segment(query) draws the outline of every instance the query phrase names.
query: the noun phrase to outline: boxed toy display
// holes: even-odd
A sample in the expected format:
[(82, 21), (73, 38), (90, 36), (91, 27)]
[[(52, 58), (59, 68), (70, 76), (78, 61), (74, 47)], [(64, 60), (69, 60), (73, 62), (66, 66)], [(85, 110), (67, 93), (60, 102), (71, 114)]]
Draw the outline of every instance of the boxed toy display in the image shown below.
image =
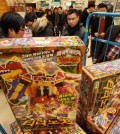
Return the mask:
[(111, 61), (86, 67), (83, 67), (82, 77), (81, 84), (79, 101), (77, 113), (77, 120), (78, 124), (80, 124), (84, 126), (87, 126), (88, 129), (97, 134), (101, 134), (105, 133), (108, 128), (114, 119), (120, 108), (120, 83), (120, 59), (118, 59), (114, 61)]
[(50, 37), (32, 38), (10, 39), (12, 38), (4, 39), (0, 39), (0, 72), (1, 76), (0, 77), (2, 89), (3, 89), (13, 112), (18, 123), (20, 127), (24, 132), (29, 131), (40, 131), (45, 130), (45, 131), (53, 129), (62, 129), (65, 127), (74, 127), (75, 120), (76, 116), (76, 111), (78, 102), (80, 82), (84, 51), (84, 45), (82, 41), (77, 37), (73, 36), (74, 37)]
[[(75, 122), (75, 125), (71, 127), (70, 126), (68, 127), (62, 127), (64, 128), (61, 127), (60, 129), (56, 129), (44, 130), (39, 130), (39, 134), (86, 134)], [(16, 122), (12, 122), (14, 123), (10, 124), (10, 127), (12, 134), (22, 134), (24, 133), (22, 131), (18, 125), (18, 123)], [(28, 131), (23, 134), (25, 134), (38, 134), (38, 130), (37, 132), (35, 131), (31, 132), (33, 131)]]
[(117, 114), (112, 123), (106, 132), (106, 134), (120, 134), (120, 109), (118, 113), (119, 114)]

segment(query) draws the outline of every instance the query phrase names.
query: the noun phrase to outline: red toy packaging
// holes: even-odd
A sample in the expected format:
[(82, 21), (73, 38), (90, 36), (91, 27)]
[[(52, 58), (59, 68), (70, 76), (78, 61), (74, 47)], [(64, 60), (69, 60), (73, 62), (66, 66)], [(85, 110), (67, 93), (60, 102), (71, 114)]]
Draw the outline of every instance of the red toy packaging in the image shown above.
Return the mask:
[(24, 132), (29, 131), (35, 131), (57, 129), (61, 129), (65, 127), (73, 127), (75, 122), (77, 105), (78, 103), (79, 92), (81, 73), (83, 61), (84, 49), (84, 45), (82, 41), (77, 37), (73, 36), (74, 37), (53, 37), (33, 38), (11, 39), (12, 38), (6, 39), (0, 39), (0, 74), (1, 84), (9, 103), (18, 123), (20, 127)]

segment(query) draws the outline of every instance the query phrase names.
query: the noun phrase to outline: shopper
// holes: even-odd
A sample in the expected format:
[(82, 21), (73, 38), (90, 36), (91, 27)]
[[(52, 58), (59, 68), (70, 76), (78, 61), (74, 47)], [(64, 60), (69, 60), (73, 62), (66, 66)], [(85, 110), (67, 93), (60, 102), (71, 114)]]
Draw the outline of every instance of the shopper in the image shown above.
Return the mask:
[[(81, 14), (81, 18), (80, 19), (84, 26), (86, 26), (86, 22), (87, 18), (89, 15), (91, 13), (95, 11), (95, 4), (89, 4), (87, 8), (85, 8)], [(90, 24), (91, 26), (91, 21), (93, 20), (90, 20)]]
[[(119, 46), (114, 46), (110, 44), (109, 43), (107, 48), (107, 45), (108, 44), (101, 43), (97, 45), (96, 50), (95, 56), (94, 59), (94, 63), (97, 63), (105, 61), (103, 60), (107, 61), (116, 59), (118, 56), (120, 59), (120, 46), (118, 47)], [(110, 28), (111, 30), (111, 27), (109, 27), (105, 34), (104, 39), (107, 40), (108, 40), (109, 34), (110, 36), (109, 41), (118, 42), (120, 43), (120, 25), (115, 25), (116, 26), (113, 26), (111, 31)], [(110, 35), (110, 31), (112, 32), (111, 33), (111, 35)], [(105, 56), (105, 52), (106, 52), (106, 56)], [(104, 55), (105, 57), (104, 59)], [(106, 50), (107, 49), (107, 52)]]
[[(105, 33), (108, 28), (112, 23), (113, 18), (108, 16), (104, 17), (106, 16), (102, 16), (96, 15), (92, 20), (91, 31), (91, 35), (92, 37), (96, 37), (103, 38), (105, 34)], [(100, 3), (97, 8), (99, 9), (96, 11), (101, 12), (107, 12), (107, 5), (103, 3)], [(94, 57), (94, 53), (96, 42), (97, 41), (92, 40), (91, 43), (91, 48), (90, 53), (92, 57), (93, 59)]]
[(49, 8), (46, 13), (46, 16), (49, 22), (50, 21), (54, 26), (54, 20), (52, 12)]
[(57, 36), (62, 34), (63, 28), (65, 24), (64, 19), (64, 14), (62, 8), (63, 7), (58, 7), (58, 12), (55, 16), (55, 24), (56, 32)]
[(2, 15), (1, 20), (1, 26), (2, 32), (4, 37), (15, 38), (19, 38), (24, 36), (25, 28), (25, 23), (24, 18), (17, 13), (10, 12), (6, 12)]
[(76, 9), (72, 9), (68, 11), (67, 18), (67, 23), (68, 23), (63, 31), (62, 35), (65, 36), (79, 36), (83, 41), (85, 31), (85, 27), (81, 24), (83, 23), (80, 23), (79, 17), (79, 13)]
[(34, 13), (30, 12), (26, 14), (25, 19), (26, 26), (27, 26), (32, 30), (33, 36), (34, 37), (38, 37), (53, 36), (54, 34), (54, 32), (52, 23), (49, 22), (45, 15), (41, 16), (43, 17), (37, 18), (37, 17)]

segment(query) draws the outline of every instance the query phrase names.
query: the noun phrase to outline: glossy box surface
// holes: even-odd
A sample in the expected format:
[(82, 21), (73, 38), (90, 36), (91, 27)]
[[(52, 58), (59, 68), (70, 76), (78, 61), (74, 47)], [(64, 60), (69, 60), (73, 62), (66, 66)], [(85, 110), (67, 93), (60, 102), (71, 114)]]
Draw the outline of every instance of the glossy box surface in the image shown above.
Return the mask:
[(117, 60), (103, 63), (90, 66), (86, 67), (83, 67), (82, 78), (81, 82), (80, 95), (78, 107), (77, 116), (77, 121), (79, 124), (87, 126), (92, 132), (96, 132), (97, 134), (101, 133), (105, 133), (105, 132), (108, 128), (114, 119), (117, 113), (120, 108), (120, 98), (119, 100), (120, 92), (120, 61), (119, 59)]
[(14, 114), (20, 126), (24, 131), (31, 130), (44, 130), (57, 128), (69, 126), (74, 126), (76, 115), (76, 111), (78, 102), (80, 82), (82, 66), (83, 62), (84, 48), (83, 42), (77, 37), (65, 37), (37, 38), (7, 39), (0, 39), (0, 64), (1, 84), (9, 103)]

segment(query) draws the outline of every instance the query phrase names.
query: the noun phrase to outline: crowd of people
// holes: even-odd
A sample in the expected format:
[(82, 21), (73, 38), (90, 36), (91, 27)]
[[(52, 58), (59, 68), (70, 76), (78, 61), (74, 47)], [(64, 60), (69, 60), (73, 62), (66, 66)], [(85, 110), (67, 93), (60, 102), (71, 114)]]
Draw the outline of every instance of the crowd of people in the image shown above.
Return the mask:
[[(88, 7), (83, 10), (83, 11), (75, 9), (71, 6), (70, 5), (69, 10), (65, 10), (63, 11), (62, 7), (58, 7), (47, 9), (44, 11), (41, 9), (38, 11), (35, 10), (27, 12), (24, 18), (20, 15), (18, 13), (12, 12), (6, 12), (1, 16), (0, 23), (0, 38), (4, 37), (13, 38), (26, 37), (28, 36), (27, 32), (29, 31), (29, 36), (36, 37), (40, 37), (61, 36), (79, 36), (83, 41), (85, 32), (86, 20), (90, 13), (95, 12), (93, 11), (103, 12), (107, 12), (108, 10), (107, 5), (103, 3), (100, 3), (96, 8), (94, 4), (89, 4)], [(108, 30), (110, 26), (113, 22), (113, 18), (111, 17), (107, 17), (95, 16), (91, 18), (89, 28), (90, 26), (90, 32), (89, 34), (94, 37), (97, 37), (105, 39), (107, 38)], [(102, 61), (100, 58), (105, 48), (105, 44), (99, 44), (96, 50), (97, 54), (94, 54), (95, 50), (95, 43), (94, 39), (91, 43), (90, 55), (93, 59), (93, 63), (97, 63)], [(112, 28), (115, 32), (114, 36), (115, 34), (114, 40), (111, 41), (116, 41), (120, 36), (120, 26), (117, 26), (117, 33), (116, 32), (116, 26)], [(115, 58), (119, 54), (119, 50), (120, 48), (118, 46), (118, 51), (114, 57)], [(98, 25), (101, 20), (101, 26)], [(102, 18), (104, 22), (103, 24), (102, 22)], [(110, 48), (113, 47), (110, 44)], [(109, 60), (111, 59), (107, 58), (105, 59)], [(98, 27), (100, 27), (99, 29), (98, 31)]]

